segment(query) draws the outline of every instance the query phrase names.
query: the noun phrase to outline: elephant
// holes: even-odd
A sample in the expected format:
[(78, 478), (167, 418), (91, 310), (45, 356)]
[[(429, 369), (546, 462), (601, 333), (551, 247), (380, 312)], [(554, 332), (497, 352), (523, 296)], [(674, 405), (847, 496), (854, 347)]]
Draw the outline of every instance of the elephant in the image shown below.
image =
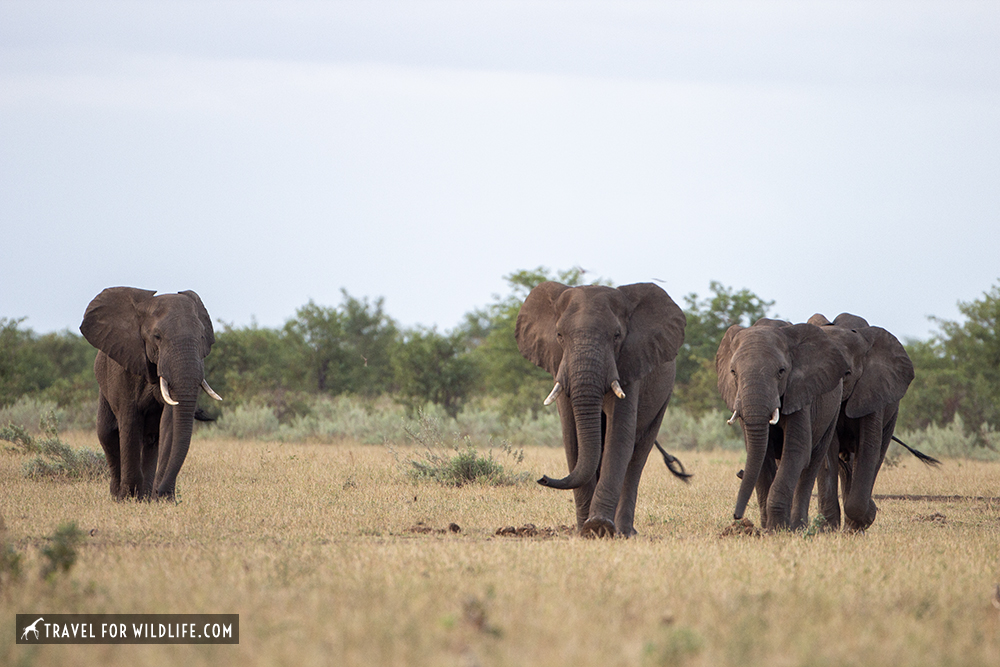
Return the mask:
[(808, 522), (808, 506), (816, 478), (825, 461), (833, 436), (840, 405), (843, 379), (850, 367), (841, 349), (815, 325), (797, 324), (763, 318), (749, 327), (733, 325), (725, 333), (716, 356), (718, 387), (724, 401), (734, 414), (728, 423), (740, 422), (748, 455), (733, 513), (735, 521), (742, 520), (752, 491), (756, 488), (762, 527), (767, 530), (804, 528)]
[[(543, 475), (538, 484), (558, 489), (573, 489), (578, 532), (589, 537), (635, 536), (634, 517), (640, 475), (656, 439), (675, 381), (675, 357), (683, 342), (686, 316), (663, 289), (652, 283), (631, 284), (615, 288), (595, 285), (571, 287), (552, 281), (540, 283), (528, 294), (516, 318), (515, 337), (521, 355), (551, 374), (556, 384), (544, 404), (557, 403), (569, 475), (557, 480)], [(684, 478), (671, 464), (675, 459), (659, 448), (673, 473)]]
[(210, 387), (204, 376), (204, 360), (214, 343), (214, 333), (210, 317), (200, 298), (194, 291), (157, 295), (155, 291), (126, 287), (112, 287), (104, 290), (88, 304), (80, 329), (85, 338), (99, 350), (94, 366), (99, 388), (97, 432), (110, 469), (110, 491), (115, 498), (174, 499), (176, 479), (189, 449), (194, 420), (203, 416), (195, 404), (202, 389), (216, 400), (223, 400)]
[[(914, 377), (914, 368), (902, 344), (885, 329), (869, 325), (865, 318), (843, 312), (831, 323), (822, 314), (816, 313), (809, 320), (839, 344), (850, 364), (851, 372), (845, 379), (842, 400), (833, 444), (829, 451), (828, 461), (818, 483), (821, 510), (830, 528), (838, 528), (842, 520), (837, 490), (838, 471), (842, 479), (845, 530), (864, 531), (874, 522), (877, 511), (872, 495), (875, 482), (893, 434), (900, 403)], [(927, 462), (938, 462), (907, 447), (913, 453)]]

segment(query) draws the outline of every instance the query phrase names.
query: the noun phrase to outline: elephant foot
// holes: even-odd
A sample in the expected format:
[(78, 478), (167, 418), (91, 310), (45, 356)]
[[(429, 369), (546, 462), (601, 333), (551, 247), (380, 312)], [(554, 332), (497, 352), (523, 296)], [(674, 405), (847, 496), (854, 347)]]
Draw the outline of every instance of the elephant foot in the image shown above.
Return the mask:
[(599, 518), (592, 518), (585, 522), (580, 530), (583, 537), (596, 538), (614, 537), (616, 534), (616, 528), (613, 522), (607, 519)]

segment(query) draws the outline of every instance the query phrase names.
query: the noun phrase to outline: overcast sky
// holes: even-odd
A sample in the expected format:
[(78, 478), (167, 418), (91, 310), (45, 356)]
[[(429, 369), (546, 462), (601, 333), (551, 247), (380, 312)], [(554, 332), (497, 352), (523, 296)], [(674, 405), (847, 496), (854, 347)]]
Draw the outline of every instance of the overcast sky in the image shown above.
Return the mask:
[(89, 300), (107, 286), (127, 285), (163, 291), (196, 290), (216, 321), (278, 327), (306, 302), (338, 306), (342, 287), (355, 297), (384, 298), (387, 313), (402, 324), (454, 328), (466, 313), (508, 292), (502, 277), (518, 269), (579, 267), (618, 284), (657, 280), (679, 303), (691, 291), (706, 297), (712, 279), (775, 301), (774, 313), (795, 321), (849, 310), (903, 337), (926, 338), (934, 327), (927, 315), (959, 320), (956, 302), (980, 298), (1000, 277), (1000, 2), (544, 2), (295, 2), (57, 2), (0, 0), (0, 317), (22, 317), (37, 332), (77, 328)]

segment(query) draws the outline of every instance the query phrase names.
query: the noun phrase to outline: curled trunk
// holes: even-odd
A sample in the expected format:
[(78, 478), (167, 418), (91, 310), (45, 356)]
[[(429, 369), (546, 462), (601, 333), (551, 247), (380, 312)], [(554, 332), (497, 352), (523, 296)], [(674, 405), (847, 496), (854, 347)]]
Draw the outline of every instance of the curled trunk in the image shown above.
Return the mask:
[(604, 392), (585, 385), (583, 390), (574, 390), (571, 397), (571, 402), (577, 433), (577, 461), (569, 475), (560, 479), (554, 479), (544, 476), (539, 480), (539, 484), (559, 489), (571, 489), (581, 487), (595, 477), (599, 467), (603, 448), (601, 428)]

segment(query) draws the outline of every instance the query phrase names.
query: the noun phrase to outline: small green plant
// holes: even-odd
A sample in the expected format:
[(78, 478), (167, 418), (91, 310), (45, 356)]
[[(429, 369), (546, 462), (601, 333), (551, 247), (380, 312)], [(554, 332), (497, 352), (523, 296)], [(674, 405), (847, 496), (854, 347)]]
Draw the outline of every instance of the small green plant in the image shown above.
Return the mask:
[(59, 572), (68, 573), (75, 563), (77, 558), (77, 548), (83, 538), (83, 533), (77, 526), (75, 522), (62, 523), (49, 538), (50, 544), (43, 549), (41, 553), (45, 557), (46, 561), (42, 568), (41, 573), (42, 578), (46, 580), (52, 580)]
[(812, 538), (824, 531), (827, 523), (826, 519), (822, 514), (818, 514), (810, 523), (809, 527), (805, 531), (803, 536), (806, 538)]
[[(420, 413), (415, 426), (403, 427), (409, 438), (424, 448), (420, 459), (409, 459), (405, 464), (407, 474), (415, 480), (431, 480), (447, 486), (461, 486), (471, 483), (477, 483), (500, 486), (522, 483), (528, 478), (528, 473), (514, 473), (494, 458), (492, 449), (485, 455), (478, 450), (469, 436), (454, 435), (447, 439), (442, 432), (439, 420)], [(524, 457), (523, 450), (516, 450), (504, 441), (499, 448), (514, 465), (520, 464)], [(399, 461), (398, 452), (392, 452)]]
[(78, 479), (97, 479), (107, 474), (107, 464), (103, 453), (85, 449), (74, 449), (59, 440), (56, 416), (50, 412), (42, 416), (40, 423), (41, 437), (37, 438), (29, 434), (24, 427), (10, 423), (0, 430), (0, 439), (12, 443), (7, 449), (19, 454), (36, 455), (24, 465), (25, 475), (30, 478), (63, 477)]

